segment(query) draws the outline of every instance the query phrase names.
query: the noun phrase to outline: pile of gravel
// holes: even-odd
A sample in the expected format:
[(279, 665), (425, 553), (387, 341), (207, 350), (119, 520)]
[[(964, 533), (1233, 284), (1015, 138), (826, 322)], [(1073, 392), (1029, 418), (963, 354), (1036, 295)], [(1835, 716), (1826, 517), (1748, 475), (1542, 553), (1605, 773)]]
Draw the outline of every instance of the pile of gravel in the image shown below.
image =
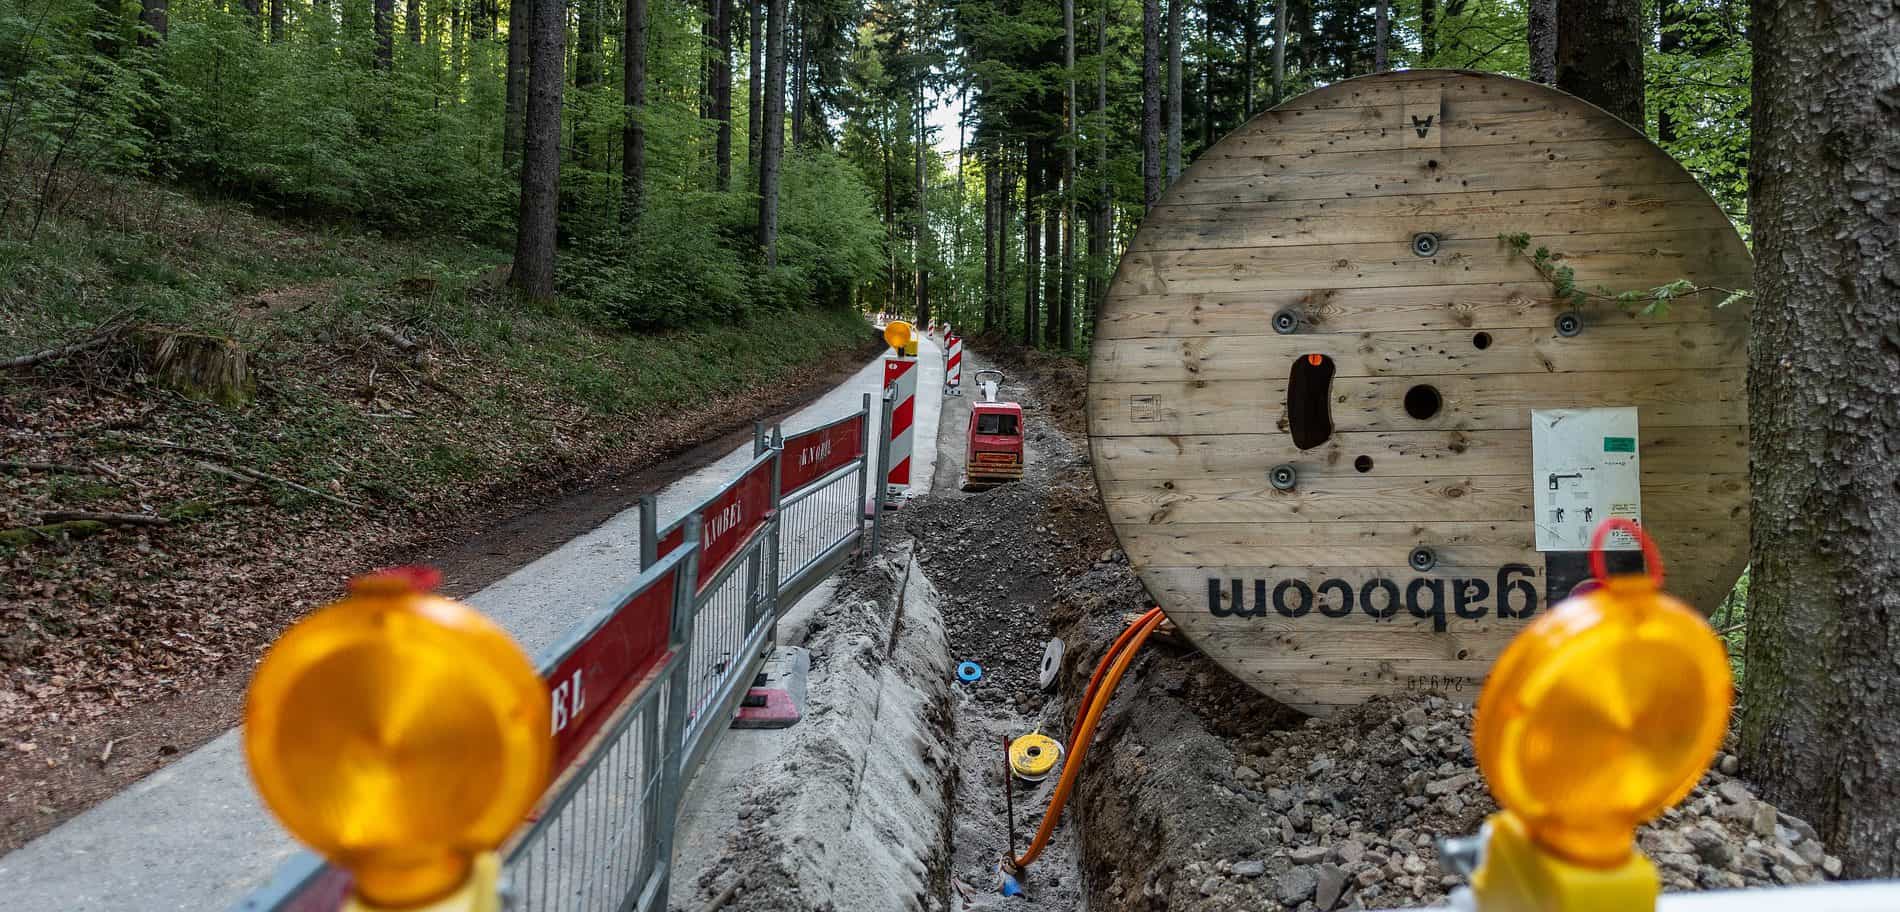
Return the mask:
[[(1318, 911), (1436, 904), (1464, 880), (1443, 870), (1437, 861), (1436, 838), (1471, 833), (1496, 807), (1475, 767), (1471, 736), (1472, 709), (1435, 695), (1380, 700), (1249, 741), (1235, 758), (1232, 782), (1217, 785), (1248, 806), (1245, 817), (1264, 833), (1261, 852), (1225, 856), (1213, 840), (1195, 843), (1174, 878), (1154, 878), (1142, 888), (1148, 901), (1170, 895), (1188, 902), (1168, 908), (1275, 908)], [(1688, 798), (1639, 832), (1639, 845), (1657, 865), (1666, 891), (1717, 889), (1815, 882), (1838, 875), (1841, 861), (1825, 853), (1812, 827), (1757, 798), (1735, 773), (1736, 758), (1725, 753)], [(1187, 786), (1164, 775), (1148, 777), (1159, 788)], [(1141, 902), (1114, 906), (1140, 909)]]

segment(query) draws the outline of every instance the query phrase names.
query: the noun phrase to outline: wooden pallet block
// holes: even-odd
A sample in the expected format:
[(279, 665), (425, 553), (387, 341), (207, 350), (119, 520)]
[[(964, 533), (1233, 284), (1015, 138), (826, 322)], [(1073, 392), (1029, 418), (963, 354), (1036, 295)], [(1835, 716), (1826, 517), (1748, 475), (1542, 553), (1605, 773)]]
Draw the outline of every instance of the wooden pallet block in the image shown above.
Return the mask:
[[(1530, 424), (1534, 409), (1634, 406), (1638, 411), (1643, 523), (1663, 548), (1671, 591), (1706, 611), (1718, 604), (1742, 569), (1747, 541), (1746, 305), (1713, 292), (1677, 300), (1666, 314), (1638, 317), (1597, 299), (1576, 308), (1583, 332), (1559, 333), (1556, 318), (1573, 308), (1501, 234), (1525, 233), (1573, 269), (1580, 287), (1633, 291), (1680, 280), (1747, 289), (1753, 262), (1727, 218), (1688, 173), (1638, 131), (1584, 102), (1545, 86), (1490, 74), (1411, 70), (1350, 80), (1296, 98), (1240, 127), (1197, 160), (1152, 209), (1122, 260), (1098, 320), (1088, 395), (1092, 454), (1105, 503), (1132, 565), (1184, 636), (1261, 692), (1313, 713), (1405, 689), (1430, 689), (1471, 700), (1502, 646), (1577, 578), (1576, 556), (1536, 550)], [(1314, 353), (1328, 359), (1330, 436), (1302, 450), (1290, 434), (1289, 389), (1293, 363)], [(1416, 418), (1405, 400), (1419, 385), (1430, 386), (1440, 406)], [(1298, 471), (1294, 490), (1274, 488), (1267, 473), (1282, 464)], [(1421, 545), (1437, 556), (1433, 570), (1415, 573), (1407, 559)], [(1295, 332), (1278, 332), (1273, 319), (1283, 312), (1298, 318)], [(1418, 256), (1412, 240), (1429, 232), (1438, 249)]]

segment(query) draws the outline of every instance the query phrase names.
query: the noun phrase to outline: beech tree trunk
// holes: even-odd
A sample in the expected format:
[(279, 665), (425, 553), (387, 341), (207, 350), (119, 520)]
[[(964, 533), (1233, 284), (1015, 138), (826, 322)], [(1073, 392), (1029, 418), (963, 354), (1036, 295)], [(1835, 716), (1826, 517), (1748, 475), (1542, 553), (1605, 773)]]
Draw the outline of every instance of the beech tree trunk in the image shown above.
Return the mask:
[(554, 300), (562, 111), (567, 30), (564, 2), (542, 0), (534, 4), (531, 19), (531, 38), (517, 239), (511, 281), (524, 297), (544, 307)]
[(1532, 81), (1555, 85), (1556, 77), (1558, 33), (1557, 14), (1558, 0), (1530, 0), (1527, 23), (1527, 38), (1529, 50), (1529, 76)]
[(1257, 0), (1246, 0), (1243, 9), (1244, 21), (1242, 38), (1243, 74), (1243, 88), (1242, 123), (1251, 118), (1254, 111), (1256, 74), (1255, 59), (1259, 16)]
[(1557, 7), (1557, 49), (1556, 86), (1597, 105), (1639, 130), (1645, 130), (1645, 88), (1643, 62), (1646, 39), (1641, 0), (1559, 0)]
[(777, 266), (779, 168), (784, 142), (783, 122), (784, 118), (786, 63), (786, 0), (767, 0), (766, 84), (763, 91), (762, 132), (759, 173), (759, 220), (757, 238), (762, 263), (769, 269)]
[(646, 111), (648, 0), (625, 0), (623, 29), (623, 52), (625, 59), (623, 74), (622, 193), (621, 220), (623, 224), (637, 225), (643, 215), (645, 163), (645, 132), (643, 119)]
[(1168, 67), (1167, 184), (1172, 185), (1178, 178), (1182, 168), (1182, 134), (1184, 101), (1181, 45), (1185, 0), (1168, 0)]
[(1161, 13), (1159, 0), (1143, 0), (1142, 126), (1141, 135), (1143, 153), (1142, 170), (1144, 190), (1143, 206), (1154, 206), (1162, 190), (1161, 177), (1160, 113), (1161, 101), (1160, 74), (1160, 27)]
[(715, 8), (714, 33), (714, 53), (712, 66), (713, 86), (712, 115), (716, 123), (715, 156), (715, 189), (720, 192), (729, 191), (731, 182), (732, 98), (731, 30), (730, 12), (733, 0), (713, 0)]
[(1041, 205), (1043, 158), (1040, 141), (1032, 138), (1027, 144), (1024, 184), (1023, 216), (1024, 228), (1024, 345), (1033, 348), (1037, 343), (1038, 318), (1040, 290), (1039, 249), (1042, 243), (1040, 209)]
[(1285, 65), (1288, 34), (1288, 17), (1287, 0), (1277, 0), (1275, 15), (1275, 41), (1272, 62), (1272, 102), (1275, 106), (1283, 99), (1285, 76)]
[(762, 41), (762, 15), (759, 0), (745, 0), (747, 11), (749, 33), (748, 42), (748, 76), (747, 80), (748, 100), (747, 161), (748, 168), (756, 168), (760, 147), (761, 121), (761, 94), (763, 79)]
[(375, 38), (374, 64), (376, 69), (387, 71), (393, 66), (393, 32), (394, 4), (393, 0), (373, 0), (373, 26)]
[[(573, 78), (576, 89), (583, 89), (591, 87), (601, 82), (601, 53), (603, 42), (601, 31), (601, 7), (604, 0), (580, 0), (577, 11), (577, 45)], [(585, 161), (585, 153), (581, 152), (580, 157)]]
[(168, 0), (142, 0), (140, 19), (146, 30), (140, 34), (138, 44), (142, 47), (153, 47), (168, 34)]
[(997, 172), (996, 156), (991, 155), (982, 160), (982, 331), (989, 334), (996, 326), (996, 187), (1001, 181)]
[(1755, 245), (1755, 300), (1751, 312), (1749, 395), (1752, 500), (1751, 571), (1740, 739), (1744, 771), (1774, 804), (1813, 823), (1850, 878), (1890, 878), (1900, 874), (1900, 682), (1894, 652), (1900, 636), (1900, 372), (1900, 109), (1893, 97), (1900, 80), (1900, 9), (1883, 0), (1844, 0), (1819, 13), (1812, 4), (1781, 0), (1756, 0), (1752, 15), (1754, 99), (1750, 205)]
[(1374, 72), (1386, 72), (1389, 68), (1388, 52), (1389, 34), (1389, 0), (1377, 0), (1375, 8), (1375, 29)]
[(509, 0), (510, 4), (506, 73), (503, 134), (503, 160), (506, 167), (513, 167), (518, 164), (521, 154), (525, 104), (531, 53), (530, 33), (532, 28), (534, 0)]
[(1076, 131), (1075, 29), (1074, 0), (1063, 0), (1065, 40), (1064, 50), (1065, 70), (1068, 74), (1065, 97), (1065, 113), (1066, 133), (1062, 204), (1062, 269), (1057, 341), (1063, 350), (1072, 350), (1074, 345), (1073, 317), (1075, 288), (1075, 255), (1074, 236), (1076, 228), (1075, 183), (1077, 174)]

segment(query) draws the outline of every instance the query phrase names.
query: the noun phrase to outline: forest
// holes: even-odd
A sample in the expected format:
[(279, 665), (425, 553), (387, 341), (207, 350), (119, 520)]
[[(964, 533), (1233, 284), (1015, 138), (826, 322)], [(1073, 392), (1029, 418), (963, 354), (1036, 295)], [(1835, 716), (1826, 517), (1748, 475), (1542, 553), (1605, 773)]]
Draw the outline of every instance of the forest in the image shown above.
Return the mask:
[[(1740, 700), (1739, 753), (1777, 801), (1816, 822), (1856, 875), (1893, 875), (1900, 829), (1900, 682), (1889, 650), (1900, 633), (1900, 410), (1900, 10), (1873, 0), (1824, 5), (1775, 0), (408, 0), (0, 0), (0, 300), (33, 344), (68, 342), (132, 309), (175, 317), (200, 298), (266, 292), (282, 276), (321, 277), (341, 260), (432, 302), (412, 323), (463, 320), (497, 351), (532, 333), (545, 342), (600, 332), (559, 360), (516, 354), (523, 367), (553, 373), (592, 413), (540, 423), (506, 459), (518, 462), (602, 413), (706, 391), (641, 367), (675, 337), (717, 349), (729, 389), (764, 383), (743, 369), (779, 357), (786, 372), (878, 311), (949, 323), (988, 342), (1083, 357), (1117, 263), (1162, 192), (1223, 135), (1306, 90), (1381, 71), (1435, 68), (1501, 73), (1562, 88), (1638, 128), (1687, 169), (1749, 243), (1757, 266), (1749, 321), (1750, 574), (1744, 585), (1747, 687)], [(359, 326), (409, 359), (399, 375), (372, 370), (350, 425), (309, 424), (304, 433), (328, 446), (375, 421), (423, 421), (379, 398), (378, 381), (503, 417), (509, 406), (439, 389), (402, 330)], [(250, 258), (216, 275), (172, 263), (171, 207), (245, 214), (192, 227), (194, 263), (242, 247)], [(429, 426), (433, 485), (486, 470), (447, 423)], [(395, 481), (368, 492), (358, 464), (329, 457), (308, 463), (348, 496), (404, 501)], [(775, 320), (822, 309), (835, 322), (794, 334), (806, 349), (716, 334), (767, 333)], [(442, 284), (499, 292), (462, 312), (432, 297)], [(280, 445), (281, 432), (251, 428), (227, 458)], [(8, 367), (34, 367), (79, 349), (22, 347)], [(458, 362), (466, 377), (483, 374), (489, 349), (472, 346)], [(671, 352), (682, 375), (714, 359)], [(115, 294), (126, 283), (153, 290), (136, 302)]]
[(44, 214), (84, 205), (92, 172), (155, 177), (295, 215), (408, 234), (445, 232), (514, 252), (513, 284), (530, 300), (567, 298), (617, 325), (647, 330), (734, 318), (753, 308), (829, 300), (1008, 332), (1029, 344), (1074, 351), (1087, 346), (1092, 309), (1145, 207), (1200, 151), (1255, 114), (1312, 87), (1384, 69), (1433, 67), (1500, 72), (1558, 84), (1637, 124), (1684, 163), (1745, 232), (1750, 53), (1744, 4), (1730, 0), (1668, 0), (1579, 6), (1576, 34), (1617, 34), (1617, 39), (1558, 43), (1555, 0), (1405, 0), (1375, 3), (1286, 0), (983, 2), (796, 0), (731, 3), (584, 0), (542, 9), (528, 2), (394, 2), (10, 0), (0, 8), (1, 170), (7, 177), (0, 243), (17, 264), (27, 257)]

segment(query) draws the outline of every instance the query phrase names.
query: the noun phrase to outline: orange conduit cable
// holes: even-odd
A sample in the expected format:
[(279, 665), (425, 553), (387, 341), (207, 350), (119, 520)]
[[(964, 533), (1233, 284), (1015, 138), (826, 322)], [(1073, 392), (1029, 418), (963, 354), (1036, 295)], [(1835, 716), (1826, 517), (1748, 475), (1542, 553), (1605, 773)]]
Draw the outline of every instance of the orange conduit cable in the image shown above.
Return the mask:
[(1079, 736), (1083, 722), (1086, 717), (1086, 710), (1094, 698), (1099, 685), (1107, 670), (1132, 638), (1139, 627), (1153, 616), (1162, 615), (1161, 610), (1157, 605), (1133, 621), (1120, 633), (1098, 663), (1085, 690), (1079, 705), (1084, 709), (1078, 716), (1072, 729), (1070, 741), (1073, 746)]
[(1133, 633), (1118, 652), (1111, 649), (1113, 660), (1104, 677), (1099, 678), (1099, 687), (1088, 702), (1084, 716), (1069, 749), (1062, 773), (1043, 819), (1030, 845), (1021, 857), (1006, 857), (1006, 861), (1020, 871), (1026, 869), (1046, 847), (1080, 772), (1096, 727), (1121, 678), (1147, 638), (1164, 618), (1159, 609), (1155, 609), (1136, 621), (1124, 634)]

